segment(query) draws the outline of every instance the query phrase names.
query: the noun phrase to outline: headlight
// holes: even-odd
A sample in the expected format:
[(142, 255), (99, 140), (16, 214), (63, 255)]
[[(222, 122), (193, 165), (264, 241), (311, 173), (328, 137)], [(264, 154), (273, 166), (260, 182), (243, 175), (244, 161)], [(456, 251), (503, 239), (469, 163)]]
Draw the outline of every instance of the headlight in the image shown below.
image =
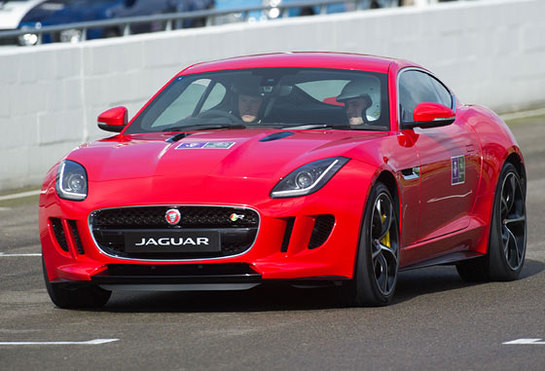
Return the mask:
[(86, 172), (83, 166), (73, 161), (65, 160), (60, 164), (56, 179), (56, 188), (58, 196), (64, 199), (80, 201), (85, 199), (87, 197), (88, 185)]
[(301, 167), (293, 171), (279, 182), (271, 192), (271, 198), (281, 198), (302, 196), (310, 194), (315, 192), (325, 185), (333, 176), (338, 171), (350, 160), (344, 157), (334, 157), (312, 162)]

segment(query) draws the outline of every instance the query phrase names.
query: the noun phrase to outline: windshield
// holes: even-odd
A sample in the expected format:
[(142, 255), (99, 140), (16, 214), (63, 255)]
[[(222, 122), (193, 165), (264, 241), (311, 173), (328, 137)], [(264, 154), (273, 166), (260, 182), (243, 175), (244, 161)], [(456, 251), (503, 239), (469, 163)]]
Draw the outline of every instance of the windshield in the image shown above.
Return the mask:
[(268, 127), (309, 129), (322, 127), (343, 130), (389, 130), (389, 122), (387, 84), (387, 74), (355, 71), (324, 69), (282, 68), (264, 68), (221, 71), (181, 76), (173, 80), (134, 120), (125, 134), (150, 132), (194, 130), (225, 127)]

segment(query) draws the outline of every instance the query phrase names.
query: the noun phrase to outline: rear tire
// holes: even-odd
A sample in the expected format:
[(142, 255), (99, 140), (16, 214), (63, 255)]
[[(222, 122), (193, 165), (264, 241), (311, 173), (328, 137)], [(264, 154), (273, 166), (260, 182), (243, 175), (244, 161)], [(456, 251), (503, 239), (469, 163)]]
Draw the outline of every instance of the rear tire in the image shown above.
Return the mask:
[(344, 285), (341, 289), (341, 298), (345, 304), (357, 306), (382, 306), (390, 304), (396, 288), (399, 264), (399, 224), (396, 207), (391, 194), (387, 187), (382, 183), (377, 183), (371, 191), (365, 210), (357, 255), (354, 279)]
[(523, 268), (526, 248), (527, 232), (525, 196), (521, 178), (513, 164), (507, 162), (502, 169), (496, 189), (490, 227), (488, 251), (485, 257), (458, 263), (457, 268), (458, 272), (462, 279), (469, 282), (479, 282), (491, 280), (502, 281), (510, 281), (518, 278)]
[(52, 302), (58, 307), (64, 309), (70, 309), (99, 308), (105, 306), (111, 295), (111, 291), (104, 290), (94, 285), (59, 283), (50, 283), (44, 262), (42, 257), (43, 272), (46, 288)]

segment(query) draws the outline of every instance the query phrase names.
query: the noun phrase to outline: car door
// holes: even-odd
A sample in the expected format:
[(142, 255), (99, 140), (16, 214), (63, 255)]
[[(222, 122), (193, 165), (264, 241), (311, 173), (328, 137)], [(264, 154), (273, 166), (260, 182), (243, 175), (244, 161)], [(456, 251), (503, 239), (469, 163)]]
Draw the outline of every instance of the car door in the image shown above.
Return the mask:
[[(429, 128), (414, 128), (415, 140), (415, 146), (420, 158), (421, 198), (417, 237), (420, 242), (446, 235), (464, 229), (469, 225), (471, 212), (473, 208), (480, 175), (480, 145), (474, 132), (462, 119), (456, 118), (455, 122), (449, 125)], [(456, 106), (455, 98), (445, 86), (432, 75), (423, 70), (411, 68), (400, 71), (398, 78), (399, 117), (402, 123), (412, 121), (414, 108), (421, 102), (431, 102), (443, 104), (455, 110)]]

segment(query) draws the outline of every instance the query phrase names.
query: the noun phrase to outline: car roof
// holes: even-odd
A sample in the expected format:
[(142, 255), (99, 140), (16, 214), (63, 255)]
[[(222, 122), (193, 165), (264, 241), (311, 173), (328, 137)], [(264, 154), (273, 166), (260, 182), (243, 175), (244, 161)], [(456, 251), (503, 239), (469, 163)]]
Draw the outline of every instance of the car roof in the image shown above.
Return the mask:
[(361, 70), (373, 72), (386, 73), (392, 64), (396, 64), (398, 67), (409, 66), (418, 66), (413, 63), (399, 59), (361, 54), (329, 52), (286, 52), (282, 53), (261, 54), (237, 57), (195, 64), (181, 71), (179, 75), (234, 69), (257, 68), (290, 67), (323, 68)]

